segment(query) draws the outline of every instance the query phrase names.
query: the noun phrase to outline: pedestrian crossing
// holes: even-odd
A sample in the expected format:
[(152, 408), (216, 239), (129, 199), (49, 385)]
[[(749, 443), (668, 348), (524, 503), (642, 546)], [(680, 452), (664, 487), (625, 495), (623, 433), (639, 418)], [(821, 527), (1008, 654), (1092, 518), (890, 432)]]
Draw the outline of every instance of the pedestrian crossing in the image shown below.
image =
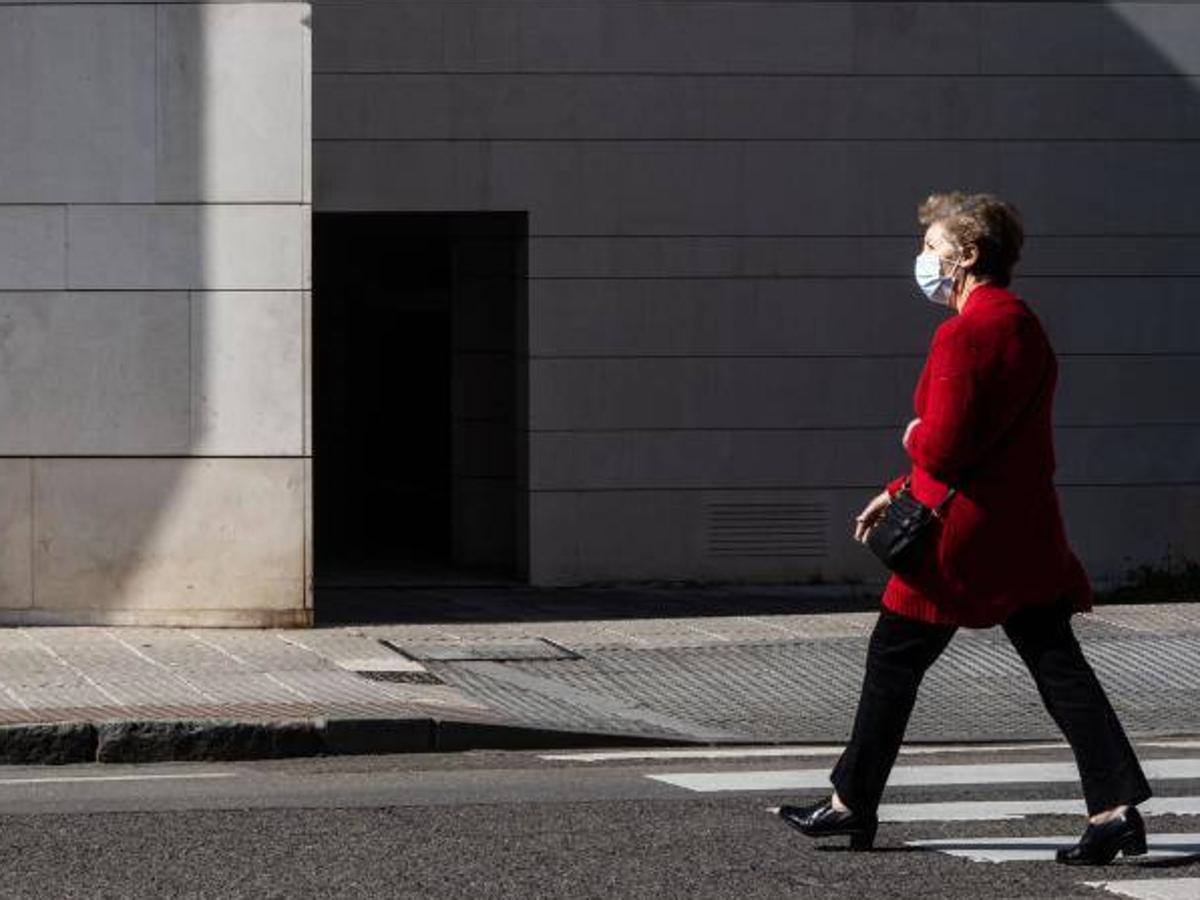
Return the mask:
[[(705, 795), (764, 792), (811, 792), (812, 798), (830, 790), (829, 765), (816, 766), (810, 760), (836, 757), (840, 747), (796, 747), (647, 749), (546, 755), (546, 759), (584, 763), (646, 763), (642, 778), (694, 794)], [(1086, 812), (1082, 799), (992, 799), (982, 797), (969, 800), (891, 802), (880, 805), (880, 823), (964, 823), (963, 837), (917, 837), (904, 844), (977, 864), (1053, 862), (1057, 848), (1076, 843), (1080, 833), (987, 837), (970, 835), (970, 823), (1020, 821), (1036, 816), (1077, 816), (1081, 822)], [(901, 754), (911, 760), (893, 767), (888, 787), (929, 788), (980, 788), (980, 793), (1007, 787), (1007, 797), (1012, 798), (1011, 786), (1038, 785), (1078, 784), (1078, 770), (1072, 761), (1021, 761), (1024, 751), (1067, 751), (1065, 743), (1036, 745), (905, 747)], [(1143, 767), (1152, 783), (1164, 783), (1158, 794), (1138, 807), (1150, 823), (1147, 855), (1133, 859), (1134, 871), (1144, 872), (1143, 866), (1174, 866), (1194, 863), (1200, 870), (1200, 831), (1179, 830), (1157, 833), (1152, 820), (1163, 817), (1200, 817), (1200, 796), (1186, 793), (1185, 781), (1200, 781), (1200, 757), (1186, 755), (1200, 747), (1196, 740), (1146, 742), (1138, 745), (1148, 751), (1169, 752), (1168, 758), (1142, 758)], [(1111, 896), (1148, 900), (1200, 900), (1200, 877), (1159, 877), (1079, 881)], [(997, 762), (955, 762), (955, 755), (966, 753), (986, 756), (993, 751), (1000, 757)], [(721, 770), (663, 769), (669, 762), (721, 765)], [(774, 768), (769, 765), (789, 756), (801, 761), (802, 767)], [(1164, 795), (1163, 789), (1172, 781), (1181, 789)], [(778, 806), (767, 806), (768, 811), (778, 813)], [(740, 761), (746, 767), (730, 767)]]

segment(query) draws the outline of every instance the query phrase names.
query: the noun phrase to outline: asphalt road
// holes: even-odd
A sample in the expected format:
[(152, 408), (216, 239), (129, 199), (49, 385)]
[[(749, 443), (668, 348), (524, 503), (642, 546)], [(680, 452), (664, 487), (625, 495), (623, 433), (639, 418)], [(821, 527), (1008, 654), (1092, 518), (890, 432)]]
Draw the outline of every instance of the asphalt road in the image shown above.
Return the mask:
[[(1058, 837), (1078, 835), (1083, 816), (1068, 812), (1001, 819), (1034, 800), (1057, 807), (1078, 797), (1065, 748), (905, 753), (886, 802), (891, 820), (882, 825), (877, 853), (848, 853), (841, 839), (818, 845), (786, 827), (767, 810), (778, 803), (816, 795), (833, 756), (809, 749), (802, 755), (593, 759), (576, 753), (481, 753), (220, 764), (0, 769), (0, 897), (762, 897), (1097, 898), (1121, 896), (1085, 883), (1153, 880), (1161, 888), (1195, 892), (1161, 896), (1200, 897), (1200, 865), (1185, 855), (1094, 870), (1069, 869), (1048, 861), (983, 862), (909, 844), (914, 841), (945, 839), (976, 853), (963, 839), (992, 839), (990, 847), (1029, 849), (1012, 839), (1033, 839), (1033, 852), (1049, 856)], [(1139, 754), (1166, 777), (1152, 777), (1162, 809), (1147, 816), (1152, 836), (1184, 835), (1181, 853), (1200, 849), (1200, 740), (1141, 745)], [(793, 786), (763, 788), (764, 779)]]

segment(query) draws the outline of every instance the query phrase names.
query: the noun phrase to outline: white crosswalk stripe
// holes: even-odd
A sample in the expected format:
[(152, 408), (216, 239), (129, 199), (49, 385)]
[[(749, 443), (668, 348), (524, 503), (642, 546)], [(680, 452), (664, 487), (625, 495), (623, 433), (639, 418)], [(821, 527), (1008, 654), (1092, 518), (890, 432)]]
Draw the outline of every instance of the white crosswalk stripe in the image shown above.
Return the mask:
[[(1012, 821), (1038, 815), (1068, 815), (1083, 816), (1086, 811), (1083, 800), (1056, 799), (1052, 800), (1031, 800), (923, 802), (882, 804), (878, 812), (880, 822), (891, 822)], [(1137, 807), (1145, 817), (1169, 815), (1200, 815), (1200, 796), (1154, 797)], [(770, 813), (778, 813), (778, 806), (766, 807)]]
[(1104, 881), (1084, 882), (1087, 886), (1104, 890), (1121, 897), (1134, 898), (1134, 900), (1195, 900), (1200, 897), (1200, 878), (1164, 878), (1162, 879), (1132, 879), (1116, 881)]
[[(954, 856), (966, 858), (976, 862), (1053, 861), (1057, 849), (1074, 844), (1078, 839), (1078, 834), (1028, 837), (955, 838), (906, 841), (906, 845), (931, 849)], [(1142, 860), (1172, 859), (1200, 854), (1200, 833), (1150, 834), (1147, 841), (1148, 854), (1136, 858)]]
[[(889, 786), (927, 786), (1029, 783), (1069, 783), (1078, 781), (1078, 771), (1074, 763), (999, 763), (995, 764), (898, 766), (893, 769), (888, 782)], [(829, 770), (815, 769), (648, 774), (647, 778), (696, 792), (764, 791), (829, 789)], [(1200, 759), (1147, 760), (1143, 767), (1151, 780), (1200, 778)]]
[[(651, 748), (628, 750), (575, 751), (540, 754), (538, 758), (549, 761), (594, 763), (669, 760), (728, 760), (770, 758), (836, 757), (843, 751), (845, 745), (817, 744), (796, 745), (681, 748)], [(1008, 754), (1070, 749), (1066, 741), (986, 744), (904, 744), (899, 752), (902, 757), (959, 754), (1004, 753)], [(1145, 748), (1183, 750), (1200, 749), (1200, 741), (1182, 738), (1135, 741), (1136, 747)]]
[[(604, 762), (668, 760), (725, 760), (798, 757), (835, 757), (841, 753), (844, 745), (804, 745), (790, 746), (683, 749), (678, 748), (556, 753), (539, 755), (542, 760), (591, 763)], [(914, 756), (994, 752), (1021, 752), (1068, 749), (1066, 742), (980, 745), (974, 744), (903, 746), (901, 756)]]

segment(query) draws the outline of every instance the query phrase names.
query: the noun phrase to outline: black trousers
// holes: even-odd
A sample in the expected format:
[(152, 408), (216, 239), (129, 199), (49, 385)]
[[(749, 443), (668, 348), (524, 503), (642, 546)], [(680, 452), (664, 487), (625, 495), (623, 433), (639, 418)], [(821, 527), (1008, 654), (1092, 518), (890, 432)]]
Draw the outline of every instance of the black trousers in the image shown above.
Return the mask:
[[(1136, 805), (1152, 795), (1136, 756), (1096, 676), (1084, 657), (1070, 625), (1071, 610), (1064, 601), (1019, 610), (1003, 623), (1003, 629), (1031, 673), (1045, 705), (1075, 753), (1089, 815), (1123, 804)], [(952, 626), (933, 625), (904, 617), (884, 609), (870, 638), (865, 676), (851, 738), (830, 777), (842, 801), (855, 812), (874, 814), (898, 753), (923, 675), (943, 651), (957, 629)]]

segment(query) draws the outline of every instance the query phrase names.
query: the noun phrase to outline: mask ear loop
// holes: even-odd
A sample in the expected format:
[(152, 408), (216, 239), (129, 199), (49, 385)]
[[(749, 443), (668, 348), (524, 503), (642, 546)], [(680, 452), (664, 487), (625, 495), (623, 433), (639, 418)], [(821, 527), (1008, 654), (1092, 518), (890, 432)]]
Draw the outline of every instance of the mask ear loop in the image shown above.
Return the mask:
[(951, 277), (951, 284), (950, 305), (953, 306), (953, 302), (960, 289), (958, 282), (958, 275), (965, 275), (965, 270), (961, 268), (962, 260), (962, 253), (960, 250), (957, 258), (953, 263), (952, 273), (947, 277)]

